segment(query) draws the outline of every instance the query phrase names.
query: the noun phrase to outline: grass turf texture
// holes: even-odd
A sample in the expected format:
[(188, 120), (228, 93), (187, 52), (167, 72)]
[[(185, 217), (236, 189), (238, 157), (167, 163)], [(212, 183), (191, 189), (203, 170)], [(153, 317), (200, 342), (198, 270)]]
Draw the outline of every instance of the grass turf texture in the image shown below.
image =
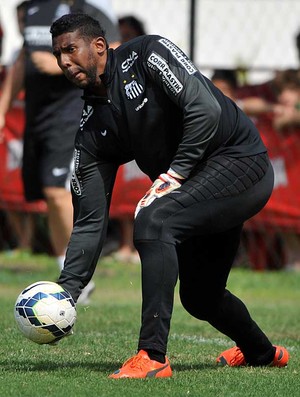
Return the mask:
[(64, 339), (56, 346), (38, 345), (24, 338), (16, 327), (13, 315), (13, 309), (16, 298), (24, 287), (39, 280), (55, 280), (57, 276), (57, 267), (54, 260), (45, 256), (34, 256), (22, 259), (14, 258), (8, 259), (1, 255), (0, 260), (0, 305), (1, 309), (0, 366), (0, 397), (36, 396), (59, 397), (111, 397), (155, 397), (159, 396), (250, 397), (300, 396), (300, 305), (300, 273), (286, 272), (255, 272), (234, 268), (229, 280), (229, 288), (246, 303), (251, 313), (274, 343), (284, 345), (289, 349), (291, 357), (287, 368), (256, 368), (250, 367), (238, 368), (218, 367), (214, 361), (220, 352), (232, 346), (232, 342), (205, 323), (195, 320), (184, 311), (179, 302), (177, 290), (169, 344), (169, 356), (173, 369), (173, 377), (165, 379), (111, 380), (106, 377), (116, 369), (128, 358), (135, 353), (139, 329), (141, 297), (140, 290), (140, 268), (136, 265), (125, 265), (106, 259), (100, 261), (94, 277), (96, 287), (90, 306), (78, 308), (78, 317), (74, 336)]

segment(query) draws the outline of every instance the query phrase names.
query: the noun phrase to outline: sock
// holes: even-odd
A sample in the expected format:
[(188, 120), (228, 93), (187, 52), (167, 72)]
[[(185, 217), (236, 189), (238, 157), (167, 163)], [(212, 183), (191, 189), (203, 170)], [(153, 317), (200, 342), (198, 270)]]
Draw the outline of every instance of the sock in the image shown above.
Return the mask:
[(162, 353), (158, 351), (150, 349), (147, 349), (146, 352), (147, 352), (150, 359), (153, 360), (157, 361), (161, 363), (165, 363), (165, 355)]
[(62, 256), (57, 256), (56, 258), (58, 266), (60, 271), (62, 271), (62, 270), (64, 266), (65, 255), (60, 255)]

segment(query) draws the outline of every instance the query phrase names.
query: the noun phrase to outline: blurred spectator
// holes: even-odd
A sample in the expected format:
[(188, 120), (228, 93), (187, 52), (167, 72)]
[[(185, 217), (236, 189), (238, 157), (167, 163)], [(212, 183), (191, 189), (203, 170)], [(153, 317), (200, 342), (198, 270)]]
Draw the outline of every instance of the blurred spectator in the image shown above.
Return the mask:
[(120, 17), (118, 21), (119, 23), (119, 28), (121, 36), (121, 42), (124, 43), (136, 37), (147, 34), (146, 33), (144, 27), (143, 22), (136, 18), (136, 17), (129, 15), (130, 16), (125, 16), (121, 18)]
[(216, 69), (211, 78), (212, 82), (227, 96), (236, 102), (239, 107), (249, 116), (258, 116), (264, 113), (270, 112), (273, 108), (273, 104), (267, 100), (258, 96), (254, 89), (252, 94), (250, 89), (248, 94), (252, 96), (246, 96), (240, 99), (238, 96), (239, 88), (235, 71), (227, 69)]
[[(236, 102), (253, 120), (257, 125), (263, 136), (263, 138), (267, 140), (274, 136), (272, 132), (272, 125), (276, 128), (281, 130), (282, 128), (300, 125), (300, 114), (299, 107), (300, 95), (299, 82), (297, 78), (297, 71), (293, 70), (282, 71), (276, 74), (276, 78), (265, 84), (254, 86), (248, 86), (243, 92), (242, 99), (238, 97), (240, 90), (238, 86), (235, 70), (218, 70), (214, 72), (211, 79), (216, 86), (226, 95)], [(280, 228), (268, 227), (263, 223), (259, 228), (256, 222), (257, 216), (251, 222), (247, 222), (244, 229), (241, 241), (240, 254), (236, 264), (249, 263), (253, 268), (260, 269), (279, 269), (288, 265), (290, 267), (297, 267), (297, 256), (299, 262), (299, 249), (296, 242), (300, 243), (295, 232), (288, 232)], [(251, 96), (246, 97), (246, 92)], [(279, 152), (281, 148), (276, 148)], [(271, 102), (265, 99), (268, 98)]]
[[(285, 72), (284, 79), (281, 90), (278, 97), (278, 104), (275, 109), (273, 124), (274, 128), (282, 134), (288, 139), (290, 134), (294, 138), (296, 135), (297, 139), (297, 145), (300, 146), (300, 77), (295, 69), (294, 71), (289, 70)], [(285, 253), (285, 266), (289, 268), (300, 270), (300, 234), (292, 231), (287, 230), (280, 233), (284, 245)], [(293, 156), (292, 152), (289, 156)], [(295, 164), (297, 159), (295, 157)], [(298, 193), (298, 200), (300, 196)]]
[[(24, 146), (22, 171), (26, 198), (29, 201), (45, 198), (48, 206), (48, 221), (50, 237), (60, 270), (63, 266), (65, 253), (72, 229), (73, 223), (73, 209), (69, 187), (70, 183), (70, 168), (73, 163), (74, 138), (79, 125), (83, 103), (81, 98), (82, 92), (71, 84), (63, 75), (52, 53), (52, 47), (51, 36), (49, 31), (51, 23), (62, 15), (72, 12), (84, 12), (100, 20), (101, 25), (105, 28), (108, 40), (111, 46), (115, 47), (119, 45), (119, 34), (116, 23), (118, 19), (112, 20), (112, 11), (109, 7), (109, 0), (101, 1), (85, 0), (72, 2), (61, 0), (31, 0), (26, 3), (26, 8), (24, 32), (24, 45), (12, 68), (12, 74), (4, 88), (3, 94), (0, 100), (0, 130), (4, 126), (5, 116), (18, 92), (25, 86), (25, 101), (26, 123), (24, 137)], [(87, 293), (94, 288), (92, 284), (86, 287)], [(82, 293), (81, 299), (85, 299), (86, 293)]]
[[(13, 248), (13, 251), (7, 252), (11, 255), (23, 256), (32, 250), (33, 237), (34, 233), (34, 219), (33, 212), (38, 211), (33, 206), (26, 204), (23, 195), (23, 190), (19, 195), (15, 192), (14, 196), (9, 198), (6, 190), (4, 194), (4, 185), (1, 189), (0, 207), (5, 211), (5, 219), (10, 230), (8, 240), (12, 239), (14, 242), (10, 247), (10, 241), (6, 241), (9, 245), (5, 248)], [(3, 170), (6, 169), (6, 174), (3, 178), (12, 178), (16, 175), (20, 177), (18, 171), (21, 165), (22, 157), (22, 136), (24, 125), (23, 95), (21, 94), (18, 99), (12, 105), (12, 110), (6, 119), (5, 124), (6, 129), (0, 130), (0, 140)], [(27, 0), (16, 6), (16, 11), (18, 22), (19, 31), (23, 35), (24, 19)], [(12, 76), (8, 65), (2, 70), (6, 70), (6, 81), (3, 74), (3, 78), (0, 83), (0, 96), (3, 82), (7, 83)], [(14, 126), (11, 122), (12, 117), (19, 120)], [(18, 190), (17, 185), (14, 189)], [(7, 186), (7, 183), (2, 184)]]
[(0, 1), (0, 19), (2, 27), (3, 33), (3, 37), (1, 58), (1, 62), (5, 67), (12, 65), (19, 51), (22, 46), (23, 40), (22, 34), (20, 32), (20, 28), (18, 25), (18, 21), (16, 16), (17, 12), (17, 5), (24, 0), (12, 0), (8, 1)]
[(297, 71), (294, 71), (294, 79), (289, 78), (287, 81), (283, 82), (281, 90), (278, 96), (278, 104), (274, 109), (274, 127), (278, 130), (283, 130), (289, 127), (300, 127), (300, 76), (298, 77)]
[(257, 84), (246, 84), (240, 87), (237, 92), (237, 98), (242, 99), (252, 97), (260, 98), (270, 103), (276, 103), (277, 99), (281, 86), (282, 77), (283, 71), (278, 70), (274, 72), (274, 77), (271, 79), (265, 82)]
[[(227, 96), (233, 100), (247, 114), (251, 117), (254, 122), (265, 115), (271, 116), (276, 105), (272, 102), (275, 100), (272, 87), (272, 95), (270, 89), (273, 83), (254, 86), (248, 86), (243, 93), (242, 98), (238, 97), (239, 89), (236, 72), (235, 70), (221, 69), (216, 69), (211, 78), (212, 82)], [(239, 266), (249, 264), (252, 268), (259, 269), (269, 268), (278, 269), (283, 266), (283, 253), (281, 237), (277, 234), (263, 229), (256, 230), (245, 227), (242, 233), (241, 243), (238, 257), (235, 264)], [(261, 93), (264, 93), (264, 97), (260, 97)], [(279, 85), (276, 87), (279, 89)]]
[(236, 92), (238, 87), (238, 83), (236, 74), (235, 70), (227, 69), (215, 69), (211, 77), (211, 80), (214, 84), (218, 88), (227, 96), (233, 100), (235, 100), (236, 96)]

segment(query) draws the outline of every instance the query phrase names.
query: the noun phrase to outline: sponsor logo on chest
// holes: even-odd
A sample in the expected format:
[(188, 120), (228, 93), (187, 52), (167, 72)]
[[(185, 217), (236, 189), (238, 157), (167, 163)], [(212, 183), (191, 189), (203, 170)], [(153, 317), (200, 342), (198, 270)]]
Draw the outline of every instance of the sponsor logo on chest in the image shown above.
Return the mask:
[(124, 73), (128, 71), (133, 65), (138, 58), (138, 54), (134, 51), (132, 51), (132, 52), (126, 60), (121, 64), (121, 68), (123, 72)]

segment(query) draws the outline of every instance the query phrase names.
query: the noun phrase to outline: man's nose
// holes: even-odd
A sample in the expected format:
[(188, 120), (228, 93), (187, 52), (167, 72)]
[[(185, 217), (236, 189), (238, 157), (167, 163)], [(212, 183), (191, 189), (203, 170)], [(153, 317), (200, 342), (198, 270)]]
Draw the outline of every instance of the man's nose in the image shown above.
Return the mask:
[(61, 58), (60, 60), (61, 66), (65, 68), (66, 67), (67, 67), (71, 66), (71, 62), (69, 57), (68, 54), (61, 54)]

